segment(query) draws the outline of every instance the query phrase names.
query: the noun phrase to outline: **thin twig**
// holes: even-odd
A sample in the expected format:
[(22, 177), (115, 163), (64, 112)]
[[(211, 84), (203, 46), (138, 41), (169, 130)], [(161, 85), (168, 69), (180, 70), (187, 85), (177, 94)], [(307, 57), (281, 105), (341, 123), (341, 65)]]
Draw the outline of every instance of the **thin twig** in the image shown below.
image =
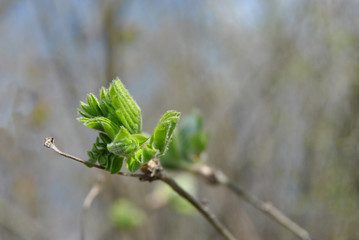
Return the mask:
[(217, 184), (225, 186), (242, 198), (247, 202), (273, 219), (295, 235), (299, 238), (303, 240), (312, 240), (308, 232), (290, 219), (270, 202), (265, 202), (259, 199), (255, 196), (245, 190), (239, 185), (230, 180), (224, 173), (218, 170), (215, 170), (205, 165), (199, 166), (187, 170), (191, 172), (204, 178), (211, 184)]
[(236, 239), (217, 219), (212, 213), (208, 211), (208, 209), (201, 204), (176, 183), (173, 179), (164, 175), (159, 179), (167, 184), (176, 192), (181, 196), (191, 203), (194, 207), (196, 207), (198, 211), (204, 215), (205, 217), (217, 230), (219, 232), (227, 239), (230, 240), (234, 240)]
[[(57, 153), (67, 158), (74, 160), (83, 164), (103, 170), (105, 170), (105, 168), (96, 164), (91, 163), (83, 160), (77, 157), (63, 152), (57, 148), (54, 142), (54, 138), (50, 137), (49, 137), (45, 139), (44, 146), (53, 150)], [(119, 175), (131, 177), (141, 178), (145, 178), (146, 176), (143, 174), (139, 174), (123, 172), (118, 172)]]
[(90, 208), (93, 201), (99, 194), (101, 191), (103, 187), (104, 181), (104, 177), (103, 175), (99, 175), (97, 179), (97, 180), (88, 193), (84, 200), (82, 210), (80, 223), (81, 229), (80, 228), (81, 234), (81, 240), (84, 240), (85, 238), (85, 222), (88, 210)]
[[(229, 231), (225, 226), (221, 224), (213, 214), (204, 206), (194, 198), (182, 188), (171, 178), (167, 176), (161, 171), (156, 171), (156, 174), (151, 173), (149, 174), (141, 174), (121, 172), (118, 173), (119, 175), (138, 178), (143, 181), (148, 181), (150, 182), (156, 180), (161, 180), (167, 184), (175, 191), (181, 196), (193, 205), (212, 225), (225, 239), (230, 240), (237, 240)], [(57, 153), (65, 157), (76, 161), (84, 164), (90, 166), (106, 171), (105, 168), (98, 165), (87, 162), (79, 158), (63, 152), (57, 148), (54, 142), (54, 138), (49, 137), (45, 139), (44, 146), (53, 150)]]

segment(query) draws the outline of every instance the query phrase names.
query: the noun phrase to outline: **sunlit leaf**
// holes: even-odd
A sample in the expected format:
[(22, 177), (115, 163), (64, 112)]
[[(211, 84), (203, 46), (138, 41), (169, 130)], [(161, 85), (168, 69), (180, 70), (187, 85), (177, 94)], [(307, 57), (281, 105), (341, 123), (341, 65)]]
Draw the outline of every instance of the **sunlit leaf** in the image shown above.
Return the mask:
[(141, 110), (119, 79), (117, 78), (111, 83), (109, 90), (109, 94), (111, 98), (113, 106), (116, 110), (116, 115), (120, 120), (123, 125), (128, 129), (130, 133), (141, 133), (142, 121)]
[(169, 143), (171, 139), (172, 135), (180, 116), (180, 113), (176, 111), (169, 111), (163, 115), (155, 129), (150, 141), (150, 142), (155, 150), (156, 148), (159, 152), (159, 155), (163, 155), (167, 149)]
[(141, 145), (145, 143), (149, 138), (150, 137), (147, 137), (141, 134), (133, 134), (132, 137), (137, 140), (138, 144)]

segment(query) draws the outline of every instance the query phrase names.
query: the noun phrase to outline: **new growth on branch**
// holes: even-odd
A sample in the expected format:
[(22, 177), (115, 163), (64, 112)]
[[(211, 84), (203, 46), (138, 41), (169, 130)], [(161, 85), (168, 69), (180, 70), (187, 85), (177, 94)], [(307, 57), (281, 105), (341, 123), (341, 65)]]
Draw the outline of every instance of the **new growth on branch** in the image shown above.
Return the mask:
[(97, 163), (112, 174), (118, 173), (122, 167), (123, 161), (126, 161), (126, 165), (128, 170), (133, 173), (153, 159), (157, 159), (165, 154), (177, 123), (180, 117), (180, 113), (172, 110), (165, 113), (160, 120), (151, 137), (142, 133), (142, 121), (141, 110), (119, 79), (117, 77), (110, 85), (108, 89), (102, 88), (100, 92), (100, 101), (91, 92), (87, 97), (87, 104), (80, 101), (81, 107), (78, 111), (81, 115), (78, 120), (88, 127), (100, 131), (99, 135), (94, 143), (91, 151), (88, 151), (89, 158), (88, 163)]
[[(79, 158), (63, 152), (56, 147), (53, 138), (46, 138), (44, 145), (63, 156), (82, 163), (89, 167), (94, 167), (115, 174), (138, 178), (143, 181), (149, 181), (160, 180), (168, 185), (183, 198), (193, 205), (224, 238), (230, 240), (236, 239), (225, 226), (221, 224), (209, 210), (182, 188), (170, 177), (164, 173), (162, 166), (166, 169), (186, 171), (205, 178), (212, 185), (218, 184), (225, 186), (247, 202), (273, 219), (301, 239), (306, 240), (311, 240), (309, 233), (287, 217), (269, 202), (264, 202), (246, 191), (239, 185), (230, 181), (228, 176), (218, 170), (213, 169), (205, 164), (206, 150), (209, 136), (208, 132), (204, 131), (201, 116), (196, 112), (183, 119), (179, 129), (175, 131), (176, 126), (180, 117), (180, 113), (173, 110), (166, 112), (160, 119), (151, 136), (142, 132), (142, 121), (141, 110), (119, 79), (117, 78), (110, 84), (109, 88), (101, 88), (99, 100), (91, 92), (87, 97), (87, 103), (80, 102), (81, 108), (77, 110), (81, 116), (77, 119), (87, 127), (100, 131), (92, 148), (88, 153), (89, 159), (85, 161)], [(124, 160), (129, 173), (121, 171)], [(140, 169), (142, 173), (135, 173)]]

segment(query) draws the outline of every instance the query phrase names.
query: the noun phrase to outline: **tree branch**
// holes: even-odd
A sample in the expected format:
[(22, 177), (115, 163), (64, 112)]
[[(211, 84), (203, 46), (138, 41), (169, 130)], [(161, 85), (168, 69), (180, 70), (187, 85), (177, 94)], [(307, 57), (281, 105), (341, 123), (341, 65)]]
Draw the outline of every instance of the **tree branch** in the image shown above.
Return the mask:
[[(148, 181), (150, 182), (156, 180), (160, 180), (167, 184), (176, 192), (182, 197), (192, 204), (211, 224), (225, 239), (230, 240), (237, 240), (229, 231), (225, 226), (221, 224), (213, 214), (204, 206), (194, 198), (176, 183), (171, 177), (167, 176), (161, 171), (156, 171), (154, 175), (153, 172), (139, 174), (133, 173), (119, 172), (118, 174), (123, 176), (134, 177), (138, 178), (142, 181)], [(97, 168), (106, 171), (105, 168), (95, 164), (90, 163), (79, 158), (63, 152), (57, 148), (54, 142), (54, 138), (49, 137), (45, 139), (44, 146), (53, 150), (60, 155), (70, 159), (74, 160), (83, 164)]]
[(181, 196), (191, 203), (201, 214), (205, 216), (205, 217), (217, 230), (220, 233), (227, 239), (231, 239), (232, 240), (236, 239), (217, 219), (208, 209), (201, 204), (189, 194), (182, 188), (171, 178), (163, 175), (160, 179), (162, 181), (169, 185), (171, 188)]
[(97, 180), (88, 193), (84, 200), (81, 215), (81, 219), (80, 223), (81, 229), (80, 228), (81, 236), (81, 240), (85, 240), (85, 221), (87, 214), (89, 208), (90, 208), (93, 201), (99, 194), (101, 191), (103, 187), (104, 181), (104, 177), (103, 175), (99, 175), (97, 179)]
[(239, 185), (230, 180), (224, 173), (218, 170), (213, 169), (206, 165), (201, 166), (188, 169), (186, 169), (192, 173), (202, 177), (207, 180), (210, 184), (215, 185), (217, 184), (225, 186), (247, 202), (273, 219), (280, 224), (299, 238), (303, 240), (312, 240), (308, 232), (290, 219), (285, 215), (270, 202), (265, 202), (259, 199), (245, 190)]

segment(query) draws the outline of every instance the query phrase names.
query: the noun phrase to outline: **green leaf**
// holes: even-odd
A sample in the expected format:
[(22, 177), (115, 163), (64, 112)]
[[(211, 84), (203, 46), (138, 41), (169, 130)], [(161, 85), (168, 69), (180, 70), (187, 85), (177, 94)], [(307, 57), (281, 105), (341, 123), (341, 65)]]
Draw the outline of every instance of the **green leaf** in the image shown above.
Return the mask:
[(150, 141), (150, 142), (155, 150), (156, 148), (159, 152), (159, 155), (163, 155), (166, 151), (174, 130), (179, 119), (180, 115), (180, 113), (172, 110), (173, 111), (169, 111), (163, 115), (155, 129)]
[(142, 152), (143, 154), (143, 149), (139, 149), (135, 154), (135, 157), (138, 162), (143, 163), (143, 157)]
[(146, 163), (152, 159), (154, 159), (157, 154), (158, 154), (158, 151), (154, 149), (153, 149), (151, 144), (147, 144), (143, 149), (142, 156), (142, 162), (145, 163)]
[(77, 109), (78, 112), (82, 117), (87, 118), (91, 118), (91, 116), (81, 111), (81, 109)]
[(161, 163), (164, 168), (177, 169), (183, 168), (187, 168), (194, 163), (202, 159), (202, 154), (206, 149), (208, 142), (209, 136), (208, 132), (204, 131), (202, 122), (202, 118), (200, 114), (194, 111), (192, 114), (184, 117), (177, 129), (173, 135), (172, 140), (169, 145), (166, 154), (161, 157)]
[(135, 152), (139, 147), (138, 143), (133, 139), (125, 139), (125, 140), (117, 142), (113, 142), (107, 145), (107, 147), (108, 151), (116, 155), (123, 156), (128, 156)]
[(90, 105), (85, 103), (81, 101), (80, 100), (80, 105), (81, 107), (85, 112), (86, 113), (91, 116), (96, 116), (97, 113), (95, 109), (92, 109)]
[(123, 163), (124, 158), (119, 156), (115, 156), (113, 160), (112, 159), (112, 164), (110, 169), (110, 173), (112, 174), (116, 174), (121, 170)]
[(126, 139), (129, 139), (131, 136), (128, 130), (122, 126), (121, 126), (119, 131), (115, 138), (114, 137), (114, 142), (119, 142)]
[(137, 140), (131, 136), (127, 129), (123, 127), (121, 127), (119, 132), (116, 136), (114, 140), (114, 141), (107, 145), (107, 148), (110, 152), (120, 156), (128, 156), (134, 153), (140, 146)]
[(105, 131), (110, 138), (113, 139), (114, 139), (119, 130), (118, 126), (113, 122), (107, 118), (103, 117), (97, 117), (93, 119), (95, 120), (102, 125), (103, 131)]
[(178, 140), (178, 131), (175, 131), (172, 138), (171, 142), (169, 144), (167, 152), (161, 157), (161, 165), (166, 169), (179, 169), (188, 167), (189, 161), (183, 158), (180, 151), (180, 146)]
[(109, 136), (104, 133), (101, 132), (99, 135), (101, 140), (102, 140), (103, 143), (107, 145), (107, 144), (111, 142), (111, 140)]
[(179, 127), (178, 134), (178, 140), (183, 158), (192, 161), (191, 157), (195, 154), (198, 155), (202, 153), (206, 149), (208, 142), (209, 136), (208, 132), (203, 130), (202, 118), (196, 111), (190, 115), (185, 117), (181, 123)]
[[(94, 155), (93, 152), (89, 151), (87, 152), (89, 156), (89, 160), (88, 158), (87, 162), (94, 164), (96, 163), (97, 159)], [(90, 168), (93, 166), (85, 164), (85, 165)]]
[(87, 127), (97, 130), (102, 131), (104, 131), (103, 125), (95, 118), (88, 119), (86, 118), (79, 118), (77, 119), (81, 122), (83, 122), (83, 124)]
[(103, 167), (107, 167), (108, 165), (108, 159), (109, 161), (108, 156), (107, 154), (105, 155), (101, 155), (98, 157), (98, 161), (99, 165)]
[(132, 157), (134, 156), (127, 158), (126, 162), (127, 168), (130, 172), (134, 173), (136, 171), (141, 167), (141, 163), (134, 157)]
[(144, 143), (150, 138), (141, 134), (133, 134), (132, 136), (135, 140), (136, 138), (136, 140), (140, 146), (144, 144)]
[(116, 110), (116, 115), (120, 120), (123, 125), (128, 129), (130, 133), (141, 133), (142, 121), (141, 111), (139, 107), (121, 82), (119, 78), (117, 78), (111, 83), (109, 90), (109, 94), (112, 101), (113, 106)]
[(88, 105), (91, 107), (92, 111), (96, 114), (92, 116), (100, 116), (104, 114), (102, 113), (98, 99), (91, 93), (89, 94), (88, 95), (87, 97)]
[(194, 153), (199, 154), (205, 150), (207, 146), (209, 138), (209, 134), (206, 132), (199, 132), (199, 133), (192, 135), (189, 140), (190, 140), (190, 143), (194, 152)]
[(112, 163), (114, 159), (115, 155), (111, 154), (112, 155), (106, 155), (102, 156), (105, 160), (106, 158), (105, 166), (104, 166), (106, 171), (110, 171), (111, 169)]

